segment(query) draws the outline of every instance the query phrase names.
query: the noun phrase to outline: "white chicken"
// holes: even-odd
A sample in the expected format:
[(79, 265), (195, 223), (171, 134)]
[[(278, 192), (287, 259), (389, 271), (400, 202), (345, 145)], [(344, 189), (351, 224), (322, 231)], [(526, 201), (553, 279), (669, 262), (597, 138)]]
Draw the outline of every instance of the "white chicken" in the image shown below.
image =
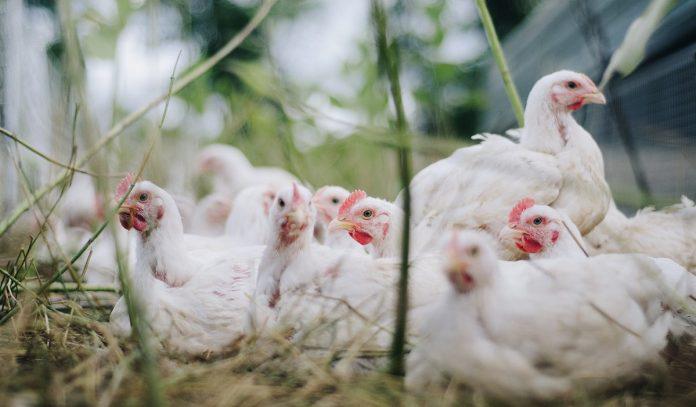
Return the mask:
[[(347, 232), (347, 235), (366, 248), (366, 251), (376, 258), (386, 258), (399, 256), (401, 252), (401, 242), (404, 212), (401, 208), (390, 202), (379, 198), (369, 197), (363, 190), (357, 190), (352, 192), (342, 205), (337, 216), (329, 225), (329, 233), (336, 233), (341, 230)], [(411, 258), (436, 254), (438, 248), (426, 245), (434, 232), (422, 226), (414, 228), (411, 232), (410, 248)]]
[(278, 301), (287, 293), (309, 284), (319, 275), (330, 267), (336, 259), (336, 252), (325, 246), (313, 242), (313, 231), (316, 215), (316, 210), (311, 202), (312, 194), (305, 188), (293, 182), (292, 187), (281, 189), (276, 196), (269, 215), (270, 228), (266, 247), (259, 268), (258, 279), (250, 312), (251, 328), (256, 331), (262, 331), (273, 326), (276, 319)]
[[(252, 247), (241, 250), (216, 251), (200, 249), (197, 256), (186, 246), (181, 219), (174, 200), (167, 192), (147, 181), (137, 183), (119, 211), (120, 224), (126, 229), (135, 229), (138, 233), (136, 252), (136, 264), (132, 274), (132, 289), (149, 327), (166, 349), (178, 353), (189, 355), (220, 351), (242, 333), (244, 320), (253, 288), (262, 247)], [(110, 319), (112, 328), (119, 335), (130, 335), (130, 321), (122, 298), (112, 312)], [(127, 190), (133, 178), (126, 178), (119, 185), (116, 196), (122, 196)]]
[(582, 238), (578, 229), (566, 215), (546, 205), (537, 205), (532, 198), (525, 198), (515, 205), (508, 216), (508, 224), (500, 231), (499, 242), (502, 247), (509, 247), (512, 243), (518, 249), (528, 254), (530, 259), (537, 259), (561, 257), (578, 258), (583, 258), (587, 257), (585, 249), (582, 245)]
[(254, 167), (240, 150), (232, 146), (220, 144), (212, 144), (202, 149), (199, 153), (197, 159), (198, 172), (212, 174), (214, 182), (214, 191), (224, 193), (232, 197), (245, 188), (250, 186), (269, 185), (275, 190), (298, 180), (292, 174), (280, 168), (274, 167)]
[(349, 191), (339, 186), (324, 186), (316, 191), (312, 200), (317, 211), (317, 219), (315, 227), (315, 237), (321, 243), (333, 248), (352, 250), (365, 251), (360, 244), (345, 233), (339, 230), (333, 230), (329, 231), (329, 224), (338, 216), (341, 206), (350, 195)]
[[(399, 275), (399, 263), (394, 259), (374, 259), (363, 252), (332, 249), (315, 243), (312, 238), (316, 212), (309, 191), (294, 184), (292, 188), (281, 190), (271, 210), (271, 234), (260, 267), (254, 302), (250, 311), (252, 326), (257, 331), (265, 330), (279, 322), (281, 326), (290, 325), (301, 335), (312, 333), (319, 344), (326, 346), (358, 342), (364, 344), (369, 343), (385, 347), (391, 339), (390, 329), (393, 317), (395, 285)], [(419, 319), (420, 313), (446, 286), (444, 279), (429, 270), (441, 260), (436, 256), (424, 256), (413, 262), (411, 269), (411, 318)]]
[(329, 233), (335, 233), (340, 230), (345, 230), (349, 236), (362, 246), (370, 245), (368, 250), (375, 258), (393, 257), (399, 255), (401, 248), (400, 242), (404, 215), (402, 209), (388, 201), (377, 198), (369, 197), (363, 190), (356, 190), (351, 193), (341, 206), (336, 217), (329, 225)]
[[(546, 399), (564, 396), (577, 385), (599, 388), (636, 376), (644, 365), (659, 362), (672, 315), (661, 310), (661, 302), (669, 299), (655, 286), (654, 261), (642, 255), (607, 255), (584, 259), (552, 259), (510, 262), (498, 261), (488, 236), (476, 231), (454, 232), (447, 246), (446, 273), (451, 283), (451, 291), (435, 306), (423, 329), (423, 338), (409, 356), (406, 383), (408, 387), (417, 389), (437, 381), (444, 373), (497, 397), (516, 401), (520, 398)], [(623, 286), (632, 286), (630, 292)]]
[[(576, 227), (565, 215), (546, 205), (535, 205), (531, 199), (527, 198), (518, 203), (512, 210), (509, 217), (509, 224), (501, 232), (499, 238), (503, 245), (515, 244), (519, 249), (529, 254), (530, 259), (535, 260), (547, 258), (569, 258), (580, 259), (588, 257)], [(690, 297), (696, 298), (696, 277), (675, 262), (666, 258), (650, 258), (656, 265), (662, 281), (666, 284), (666, 292), (670, 292), (678, 303), (680, 298), (684, 302), (693, 305)], [(688, 315), (693, 318), (691, 305)]]
[(693, 202), (686, 197), (682, 197), (681, 203), (656, 211), (652, 208), (646, 208), (637, 212), (632, 218), (628, 218), (618, 210), (613, 200), (605, 219), (584, 237), (589, 249), (593, 253), (643, 253), (652, 256), (670, 258), (689, 270), (696, 271), (696, 209)]
[[(569, 71), (559, 71), (539, 79), (530, 92), (525, 112), (525, 126), (520, 132), (519, 144), (497, 135), (474, 136), (484, 141), (476, 146), (461, 148), (448, 157), (425, 168), (414, 177), (411, 184), (412, 206), (412, 221), (416, 228), (429, 228), (434, 242), (440, 231), (452, 227), (483, 230), (496, 238), (505, 223), (505, 216), (513, 205), (524, 197), (530, 196), (537, 202), (564, 210), (584, 235), (604, 218), (610, 202), (610, 190), (604, 178), (604, 166), (601, 152), (590, 134), (573, 119), (572, 112), (589, 103), (605, 103), (604, 97), (586, 75)], [(500, 255), (509, 259), (519, 258), (522, 254), (499, 248)]]
[(232, 208), (232, 203), (227, 195), (219, 193), (212, 193), (200, 200), (192, 212), (189, 231), (192, 234), (204, 236), (219, 236), (225, 233), (225, 223), (229, 216)]
[(271, 206), (275, 198), (275, 190), (269, 186), (262, 185), (245, 188), (238, 193), (232, 204), (233, 209), (230, 214), (225, 223), (225, 235), (229, 237), (235, 246), (252, 245), (263, 245), (267, 242), (269, 230), (268, 217)]

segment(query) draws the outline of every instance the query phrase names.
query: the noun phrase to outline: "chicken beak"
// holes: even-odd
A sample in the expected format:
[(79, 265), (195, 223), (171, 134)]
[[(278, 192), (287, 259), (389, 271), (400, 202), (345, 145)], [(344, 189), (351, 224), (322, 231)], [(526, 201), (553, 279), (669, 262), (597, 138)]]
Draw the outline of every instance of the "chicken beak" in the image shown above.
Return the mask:
[(447, 269), (447, 277), (456, 290), (460, 293), (465, 293), (469, 291), (473, 288), (473, 280), (467, 271), (469, 266), (467, 262), (457, 259), (451, 259)]
[(125, 201), (120, 207), (117, 214), (126, 213), (130, 214), (137, 208), (133, 205), (126, 204)]
[(339, 230), (344, 230), (351, 231), (355, 229), (355, 224), (344, 219), (339, 219), (337, 218), (333, 220), (330, 223), (328, 228), (329, 232), (333, 232)]
[(602, 104), (602, 105), (606, 104), (606, 99), (605, 97), (600, 91), (596, 90), (596, 91), (592, 93), (588, 93), (582, 96), (584, 103), (587, 104), (591, 103), (598, 104)]
[(119, 208), (118, 213), (119, 221), (126, 230), (130, 230), (133, 226), (133, 219), (136, 207), (125, 203)]

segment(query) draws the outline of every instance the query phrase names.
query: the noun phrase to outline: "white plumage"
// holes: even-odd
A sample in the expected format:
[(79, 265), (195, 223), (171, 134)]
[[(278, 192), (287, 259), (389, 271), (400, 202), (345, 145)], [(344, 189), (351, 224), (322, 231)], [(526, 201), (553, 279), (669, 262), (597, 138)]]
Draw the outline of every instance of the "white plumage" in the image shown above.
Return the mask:
[(501, 231), (498, 237), (500, 247), (515, 247), (523, 252), (528, 254), (530, 259), (535, 260), (546, 258), (566, 257), (571, 258), (583, 258), (587, 257), (580, 233), (577, 227), (567, 215), (546, 205), (538, 205), (530, 198), (526, 198), (517, 203), (511, 210), (508, 216), (508, 223)]
[[(222, 350), (225, 346), (235, 340), (242, 331), (262, 247), (222, 251), (200, 248), (193, 250), (186, 246), (181, 219), (174, 201), (169, 194), (150, 182), (145, 181), (137, 183), (119, 212), (121, 224), (128, 229), (133, 228), (138, 231), (136, 264), (132, 274), (132, 289), (150, 329), (166, 348), (174, 352), (191, 355)], [(131, 331), (123, 299), (111, 314), (111, 324), (117, 334), (126, 335)], [(124, 194), (131, 180), (126, 178), (120, 185), (117, 193)]]
[(312, 199), (312, 201), (317, 211), (317, 217), (314, 234), (316, 239), (321, 243), (333, 248), (351, 250), (364, 251), (365, 249), (356, 241), (349, 236), (345, 232), (338, 230), (329, 230), (329, 224), (338, 216), (339, 210), (346, 199), (350, 196), (350, 192), (344, 188), (339, 186), (324, 186), (316, 191)]
[(240, 150), (232, 146), (220, 144), (212, 144), (204, 148), (199, 152), (197, 160), (199, 172), (212, 174), (214, 182), (214, 191), (224, 193), (233, 197), (243, 189), (250, 186), (267, 185), (275, 190), (293, 182), (297, 181), (296, 177), (281, 168), (273, 167), (254, 167)]
[(693, 202), (686, 197), (682, 197), (681, 203), (656, 211), (652, 208), (646, 208), (637, 212), (635, 216), (629, 218), (619, 211), (613, 201), (604, 220), (585, 236), (588, 248), (594, 253), (642, 253), (657, 257), (665, 257), (673, 260), (692, 271), (696, 271), (696, 209)]
[(454, 235), (449, 245), (446, 271), (453, 287), (434, 309), (423, 331), (424, 338), (409, 357), (407, 385), (413, 388), (424, 386), (446, 373), (496, 396), (511, 399), (520, 397), (547, 398), (562, 396), (578, 384), (592, 388), (605, 386), (635, 376), (645, 364), (660, 361), (659, 353), (664, 346), (672, 315), (662, 311), (661, 302), (674, 305), (660, 288), (657, 265), (652, 259), (639, 255), (607, 255), (585, 259), (553, 259), (534, 261), (498, 262), (485, 236), (475, 232), (461, 232)]
[(230, 199), (226, 194), (218, 193), (213, 193), (200, 200), (192, 211), (191, 218), (189, 225), (189, 233), (204, 236), (221, 236), (225, 231), (225, 223), (229, 216), (232, 208), (232, 203)]
[[(251, 317), (253, 328), (263, 330), (278, 324), (292, 326), (302, 335), (311, 332), (313, 342), (323, 346), (340, 345), (346, 346), (354, 341), (384, 347), (390, 342), (394, 315), (395, 285), (398, 280), (399, 262), (395, 259), (374, 259), (364, 253), (332, 249), (312, 242), (312, 232), (316, 214), (309, 191), (296, 185), (291, 189), (281, 190), (271, 211), (272, 232), (259, 269), (259, 275)], [(432, 256), (424, 256), (413, 262), (411, 269), (411, 317), (417, 320), (421, 310), (446, 287), (441, 275), (431, 273), (434, 264), (438, 264), (439, 258)]]
[(375, 258), (380, 258), (398, 256), (400, 252), (403, 220), (403, 210), (392, 203), (382, 199), (370, 197), (362, 190), (356, 190), (350, 194), (340, 207), (337, 215), (328, 228), (329, 233), (338, 233), (342, 230), (355, 241), (366, 248)]
[(268, 216), (270, 208), (275, 197), (275, 189), (265, 185), (248, 187), (240, 191), (234, 200), (232, 206), (232, 210), (224, 225), (226, 235), (232, 240), (234, 245), (262, 245), (266, 243), (269, 229), (268, 220)]
[[(531, 260), (558, 258), (575, 259), (582, 259), (588, 256), (576, 226), (562, 213), (548, 206), (542, 205), (535, 205), (530, 199), (525, 199), (516, 205), (511, 212), (509, 218), (509, 225), (504, 228), (499, 237), (504, 246), (514, 244), (521, 250), (529, 254)], [(680, 311), (685, 318), (694, 319), (692, 298), (696, 298), (696, 277), (672, 260), (665, 258), (649, 258), (656, 264), (655, 273), (660, 276), (663, 292), (671, 297), (674, 303), (689, 304), (685, 309), (674, 309)], [(678, 322), (673, 325), (676, 333), (681, 332), (684, 325)], [(623, 282), (623, 286), (630, 290), (633, 286), (626, 283), (630, 278)]]
[[(536, 205), (530, 200), (523, 200), (515, 206), (511, 212), (509, 220), (509, 225), (504, 228), (499, 237), (500, 240), (510, 240), (502, 244), (507, 246), (513, 243), (521, 250), (529, 254), (530, 259), (535, 260), (547, 258), (567, 258), (582, 259), (588, 256), (576, 226), (562, 213), (548, 206), (542, 205)], [(672, 260), (667, 258), (651, 258), (659, 267), (663, 280), (675, 294), (686, 300), (689, 295), (696, 295), (696, 277)]]
[[(531, 197), (537, 202), (564, 210), (584, 235), (604, 218), (610, 199), (609, 188), (605, 181), (602, 155), (592, 136), (573, 119), (571, 113), (587, 103), (604, 103), (604, 98), (590, 79), (584, 75), (568, 71), (560, 71), (541, 78), (534, 86), (529, 95), (525, 112), (525, 127), (521, 130), (519, 145), (501, 136), (487, 135), (473, 137), (484, 140), (478, 145), (457, 150), (449, 157), (425, 168), (415, 176), (411, 184), (413, 223), (417, 229), (431, 228), (433, 237), (437, 236), (437, 232), (449, 226), (483, 230), (496, 237), (505, 224), (506, 215), (512, 206), (522, 198)], [(522, 253), (499, 248), (500, 254), (509, 259), (519, 258)]]
[[(616, 209), (605, 181), (602, 155), (592, 136), (574, 120), (571, 113), (589, 103), (605, 103), (604, 97), (587, 75), (561, 70), (538, 80), (528, 97), (524, 128), (507, 132), (520, 142), (489, 133), (472, 137), (481, 143), (461, 149), (422, 170), (412, 179), (411, 255), (409, 261), (408, 341), (415, 346), (408, 358), (406, 386), (416, 390), (449, 376), (508, 401), (562, 398), (581, 386), (592, 390), (633, 378), (647, 365), (658, 363), (669, 332), (677, 337), (685, 331), (696, 293), (696, 278), (671, 260), (639, 254), (607, 254), (589, 258), (585, 254), (635, 252), (671, 258), (690, 268), (696, 267), (696, 210), (690, 200), (658, 212), (649, 208), (628, 219)], [(199, 151), (198, 170), (214, 175), (214, 192), (189, 209), (187, 233), (173, 197), (149, 181), (137, 183), (119, 211), (120, 224), (135, 238), (135, 257), (131, 266), (132, 291), (148, 328), (167, 350), (189, 356), (220, 351), (245, 333), (289, 335), (299, 350), (344, 350), (353, 357), (360, 349), (387, 349), (393, 341), (404, 214), (401, 195), (394, 203), (336, 186), (321, 187), (314, 195), (296, 182), (296, 178), (280, 168), (253, 167), (240, 150), (216, 143)], [(89, 198), (71, 206), (87, 215), (64, 214), (69, 223), (83, 225), (100, 216), (91, 185), (77, 185)], [(118, 335), (130, 335), (131, 325), (123, 296), (112, 310), (110, 325)], [(114, 257), (112, 240), (106, 235), (94, 246), (94, 270), (116, 269), (114, 264), (101, 265), (100, 258)], [(57, 233), (72, 244), (85, 240), (86, 233), (68, 233), (61, 223)], [(129, 176), (119, 184), (117, 195), (125, 193), (133, 180)]]

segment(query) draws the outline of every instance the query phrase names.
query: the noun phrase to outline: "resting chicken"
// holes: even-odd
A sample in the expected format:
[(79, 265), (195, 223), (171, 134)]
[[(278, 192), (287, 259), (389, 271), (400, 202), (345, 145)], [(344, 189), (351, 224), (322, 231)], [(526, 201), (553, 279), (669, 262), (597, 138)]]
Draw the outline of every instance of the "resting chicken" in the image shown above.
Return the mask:
[(658, 212), (651, 208), (646, 208), (637, 212), (635, 216), (629, 218), (620, 212), (613, 201), (605, 218), (593, 231), (584, 237), (590, 251), (594, 253), (642, 253), (657, 257), (665, 257), (674, 260), (692, 272), (696, 272), (696, 209), (694, 202), (683, 196), (681, 203), (664, 208)]
[[(582, 234), (588, 233), (603, 220), (609, 206), (610, 192), (604, 177), (604, 166), (601, 152), (590, 134), (578, 124), (572, 116), (573, 112), (590, 103), (604, 104), (605, 100), (591, 79), (582, 74), (569, 71), (559, 71), (541, 78), (534, 86), (529, 95), (525, 112), (525, 127), (519, 131), (519, 144), (500, 136), (488, 134), (473, 137), (483, 140), (480, 144), (459, 149), (450, 156), (427, 167), (418, 173), (411, 182), (412, 202), (412, 225), (423, 230), (429, 229), (434, 240), (440, 231), (452, 227), (483, 230), (495, 238), (505, 224), (506, 214), (515, 203), (528, 196), (540, 203), (563, 209)], [(522, 258), (524, 254), (513, 248), (498, 247), (499, 254), (508, 259)]]
[[(131, 273), (131, 289), (148, 326), (166, 349), (177, 353), (192, 355), (221, 351), (241, 334), (260, 257), (263, 247), (220, 250), (203, 246), (196, 248), (187, 247), (180, 215), (173, 199), (167, 192), (147, 180), (136, 183), (119, 211), (119, 221), (125, 229), (137, 230), (136, 263)], [(123, 336), (130, 335), (131, 327), (125, 301), (122, 297), (113, 310), (110, 319), (112, 327), (116, 334)], [(119, 198), (125, 194), (133, 181), (132, 177), (127, 177), (120, 183), (116, 194)]]
[(451, 283), (451, 289), (434, 308), (422, 331), (423, 338), (409, 356), (406, 383), (409, 388), (419, 388), (440, 380), (444, 374), (498, 397), (519, 402), (519, 398), (544, 399), (562, 397), (578, 386), (590, 389), (600, 389), (634, 377), (647, 365), (660, 362), (660, 352), (666, 344), (666, 336), (674, 317), (662, 307), (678, 306), (670, 295), (663, 290), (656, 263), (643, 255), (607, 255), (582, 259), (562, 258), (512, 262), (498, 261), (489, 237), (477, 231), (454, 232), (446, 245), (447, 261), (444, 270)]
[(240, 150), (232, 146), (220, 144), (212, 144), (202, 149), (199, 153), (197, 159), (197, 164), (199, 172), (213, 175), (214, 191), (227, 194), (232, 198), (243, 189), (251, 186), (266, 185), (270, 186), (275, 190), (291, 182), (297, 181), (294, 176), (281, 168), (273, 167), (254, 167)]

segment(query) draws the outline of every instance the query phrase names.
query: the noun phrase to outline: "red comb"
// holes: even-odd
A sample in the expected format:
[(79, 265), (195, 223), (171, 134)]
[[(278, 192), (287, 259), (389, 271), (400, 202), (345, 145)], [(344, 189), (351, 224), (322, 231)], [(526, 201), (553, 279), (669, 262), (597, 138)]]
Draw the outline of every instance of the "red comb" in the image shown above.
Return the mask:
[(345, 215), (355, 203), (367, 197), (367, 194), (362, 190), (355, 190), (348, 196), (339, 209), (339, 215)]
[(127, 192), (131, 184), (134, 182), (135, 176), (132, 172), (129, 172), (124, 178), (120, 180), (116, 188), (114, 200), (117, 202), (120, 201)]
[(301, 202), (302, 200), (298, 186), (296, 182), (294, 182), (292, 183), (293, 191), (292, 202), (296, 204)]
[(513, 207), (509, 214), (508, 223), (513, 224), (517, 224), (520, 220), (521, 214), (527, 209), (535, 205), (534, 199), (528, 197), (521, 200)]

